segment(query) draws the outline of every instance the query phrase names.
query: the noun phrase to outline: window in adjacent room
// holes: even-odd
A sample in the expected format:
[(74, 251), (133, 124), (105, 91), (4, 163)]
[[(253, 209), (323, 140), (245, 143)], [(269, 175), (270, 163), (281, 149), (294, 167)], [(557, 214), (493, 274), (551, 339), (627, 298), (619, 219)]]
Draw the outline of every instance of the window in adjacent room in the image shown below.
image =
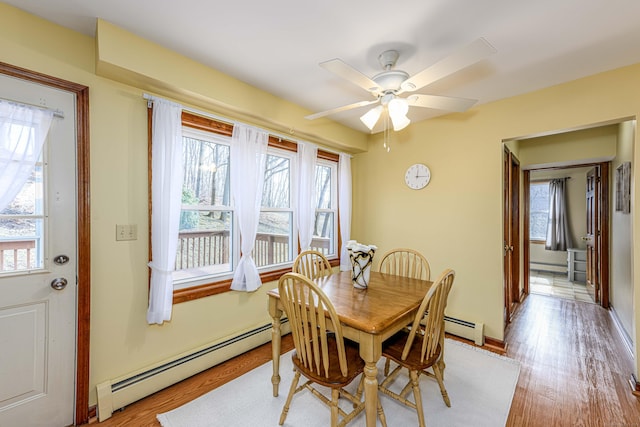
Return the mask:
[(538, 182), (532, 182), (530, 185), (530, 241), (535, 242), (544, 243), (546, 239), (547, 227), (549, 211), (549, 181), (540, 181)]

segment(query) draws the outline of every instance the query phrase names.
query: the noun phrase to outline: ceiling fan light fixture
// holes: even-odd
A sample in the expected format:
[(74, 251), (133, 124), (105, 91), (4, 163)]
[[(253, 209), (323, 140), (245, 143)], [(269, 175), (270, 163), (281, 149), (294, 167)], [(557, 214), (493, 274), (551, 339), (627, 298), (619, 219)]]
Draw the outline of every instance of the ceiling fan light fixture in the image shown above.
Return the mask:
[(398, 116), (396, 117), (404, 116), (408, 113), (409, 107), (408, 103), (406, 99), (396, 97), (389, 101), (388, 106), (389, 113), (391, 117)]
[(359, 118), (365, 125), (370, 130), (372, 130), (379, 118), (382, 112), (383, 108), (381, 105), (379, 105), (369, 110), (367, 113), (366, 113)]
[(406, 115), (409, 109), (408, 101), (405, 99), (396, 97), (389, 101), (387, 106), (389, 115), (391, 119), (393, 125), (394, 131), (398, 131), (403, 129), (410, 124), (410, 120), (408, 119)]
[(391, 115), (391, 120), (393, 125), (394, 131), (399, 131), (403, 129), (409, 125), (410, 123), (410, 119), (404, 115)]

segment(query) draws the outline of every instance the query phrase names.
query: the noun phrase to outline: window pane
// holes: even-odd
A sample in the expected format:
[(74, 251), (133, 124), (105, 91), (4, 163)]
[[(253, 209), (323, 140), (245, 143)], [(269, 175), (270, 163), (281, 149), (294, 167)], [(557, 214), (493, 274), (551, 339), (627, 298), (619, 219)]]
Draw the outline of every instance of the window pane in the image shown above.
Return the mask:
[(261, 212), (254, 250), (254, 258), (257, 266), (260, 267), (288, 262), (292, 261), (292, 212)]
[(43, 219), (25, 218), (5, 218), (0, 220), (0, 265), (3, 271), (16, 271), (43, 268), (42, 246), (43, 224)]
[(187, 137), (183, 137), (183, 163), (184, 169), (183, 192), (183, 204), (206, 206), (219, 205), (230, 206), (229, 183), (229, 146), (205, 140)]
[(269, 208), (290, 208), (290, 162), (289, 158), (272, 155), (268, 155), (267, 160), (263, 190), (262, 207)]
[(549, 186), (547, 182), (530, 184), (530, 240), (545, 240), (546, 238), (548, 216), (549, 204)]
[(321, 252), (326, 255), (335, 253), (334, 246), (334, 212), (321, 212), (316, 214), (313, 236), (311, 246), (312, 248)]
[(15, 198), (5, 209), (0, 212), (1, 217), (0, 222), (0, 270), (4, 272), (24, 271), (43, 268), (43, 243), (42, 239), (44, 226), (44, 219), (33, 216), (43, 216), (43, 169), (42, 164), (36, 164), (33, 171)]
[(332, 192), (332, 184), (331, 180), (332, 176), (332, 168), (325, 165), (316, 165), (316, 180), (315, 184), (316, 204), (316, 209), (330, 209), (332, 206), (331, 196)]
[(539, 212), (535, 213), (532, 212), (530, 219), (530, 239), (535, 240), (546, 240), (547, 224), (548, 217), (547, 213), (543, 213)]
[(42, 176), (43, 172), (42, 165), (36, 165), (31, 175), (27, 180), (20, 191), (13, 200), (0, 214), (5, 215), (43, 215), (43, 191)]
[[(194, 273), (190, 275), (201, 275), (222, 273), (231, 271), (231, 258), (232, 242), (230, 238), (231, 233), (233, 216), (231, 211), (198, 211), (182, 210), (176, 260), (176, 270), (183, 270), (198, 269), (197, 274)], [(176, 279), (186, 277), (183, 275), (179, 275)]]

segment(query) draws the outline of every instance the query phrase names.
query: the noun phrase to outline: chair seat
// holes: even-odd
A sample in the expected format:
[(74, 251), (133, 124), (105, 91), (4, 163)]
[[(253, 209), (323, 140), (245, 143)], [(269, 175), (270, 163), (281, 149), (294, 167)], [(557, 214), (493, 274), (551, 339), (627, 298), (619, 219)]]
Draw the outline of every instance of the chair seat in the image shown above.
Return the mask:
[(409, 333), (407, 330), (402, 330), (386, 340), (383, 346), (382, 355), (411, 370), (420, 371), (430, 367), (439, 359), (442, 349), (438, 343), (436, 350), (432, 356), (423, 362), (420, 360), (421, 348), (423, 341), (423, 336), (416, 333), (416, 335), (406, 360), (402, 360), (402, 355)]
[(338, 354), (336, 340), (331, 335), (328, 339), (328, 351), (330, 364), (328, 377), (325, 377), (324, 367), (320, 366), (320, 373), (315, 371), (316, 367), (315, 365), (310, 369), (304, 366), (298, 355), (296, 350), (292, 355), (292, 359), (294, 366), (303, 376), (312, 381), (330, 388), (341, 388), (352, 382), (356, 377), (363, 373), (365, 364), (359, 354), (359, 348), (355, 344), (348, 340), (344, 340), (347, 365), (348, 371), (346, 376), (342, 375), (338, 359)]

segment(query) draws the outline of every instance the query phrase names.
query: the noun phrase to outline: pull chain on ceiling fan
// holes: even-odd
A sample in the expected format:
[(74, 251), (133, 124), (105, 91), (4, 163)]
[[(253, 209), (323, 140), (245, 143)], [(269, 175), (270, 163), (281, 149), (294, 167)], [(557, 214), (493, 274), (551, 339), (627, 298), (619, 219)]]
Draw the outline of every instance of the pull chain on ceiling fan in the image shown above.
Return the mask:
[(374, 104), (378, 104), (359, 118), (369, 130), (373, 130), (380, 117), (385, 110), (391, 120), (394, 130), (399, 131), (409, 125), (410, 121), (407, 115), (410, 106), (428, 108), (458, 112), (465, 111), (478, 101), (477, 100), (444, 96), (421, 94), (412, 94), (406, 97), (398, 96), (406, 92), (413, 92), (479, 61), (496, 52), (494, 48), (483, 38), (479, 38), (471, 44), (412, 76), (401, 70), (394, 69), (400, 53), (395, 50), (388, 50), (381, 53), (378, 59), (384, 71), (370, 78), (341, 60), (336, 58), (319, 64), (323, 68), (357, 85), (370, 93), (376, 99), (367, 101), (362, 101), (309, 115), (305, 117), (310, 120)]

